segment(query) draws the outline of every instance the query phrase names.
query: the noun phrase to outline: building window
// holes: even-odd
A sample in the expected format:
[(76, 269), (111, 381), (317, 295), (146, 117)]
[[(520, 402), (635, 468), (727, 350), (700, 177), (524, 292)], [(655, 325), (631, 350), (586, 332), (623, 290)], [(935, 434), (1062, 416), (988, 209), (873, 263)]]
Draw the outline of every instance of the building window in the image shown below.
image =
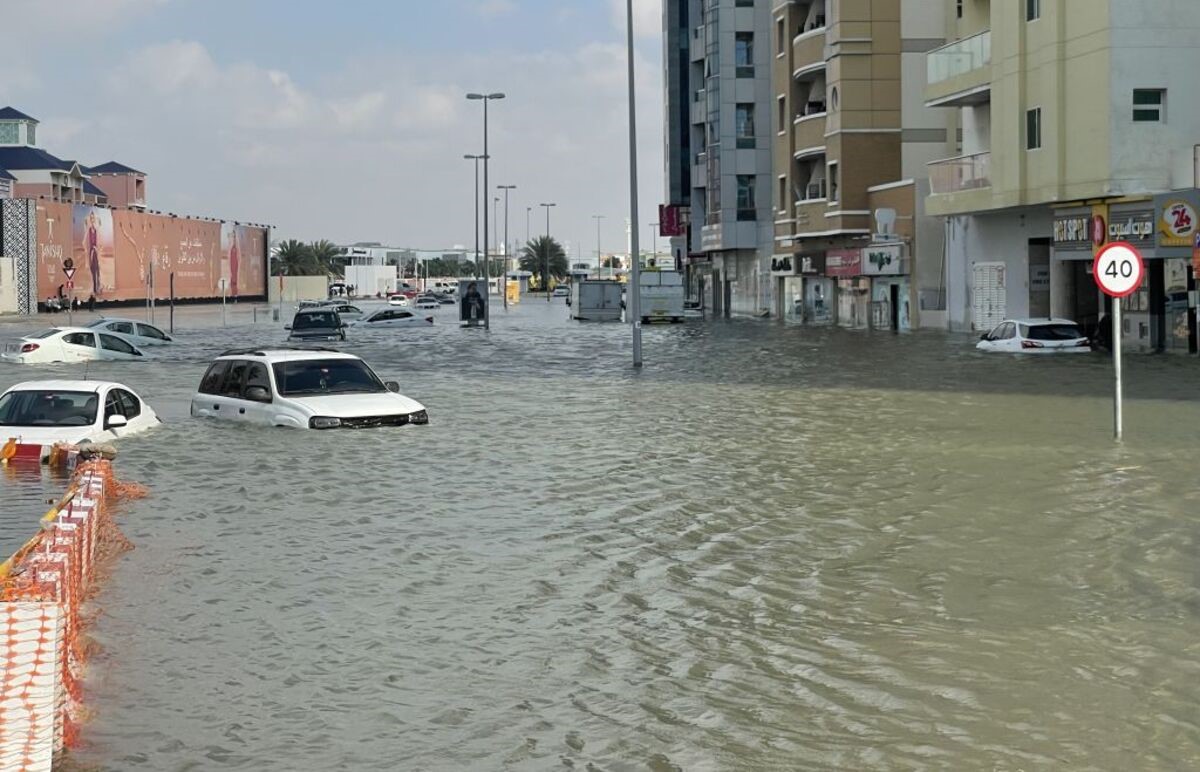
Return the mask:
[(786, 214), (788, 205), (787, 197), (788, 191), (787, 179), (785, 175), (778, 178), (778, 192), (777, 207), (780, 214)]
[(1165, 122), (1165, 99), (1166, 91), (1162, 89), (1133, 89), (1133, 122)]
[(747, 32), (738, 32), (735, 38), (735, 59), (736, 77), (740, 78), (749, 77), (754, 77), (754, 58), (753, 33)]
[(736, 0), (735, 7), (754, 7), (754, 0)]
[(737, 221), (755, 221), (757, 217), (757, 212), (755, 191), (756, 175), (737, 175)]
[(1026, 21), (1034, 21), (1040, 19), (1040, 0), (1026, 0)]
[(30, 146), (36, 146), (36, 126), (32, 123), (27, 123), (27, 144)]
[(1027, 111), (1026, 116), (1026, 146), (1027, 150), (1041, 149), (1042, 145), (1042, 131), (1041, 108), (1035, 108)]
[(19, 141), (19, 124), (15, 122), (0, 122), (0, 144), (17, 144)]
[(830, 203), (837, 203), (838, 201), (840, 182), (838, 162), (833, 162), (828, 164), (828, 199)]
[(786, 35), (785, 22), (783, 18), (779, 18), (776, 23), (777, 39), (777, 56), (783, 56), (786, 51), (787, 42)]
[(736, 146), (740, 149), (751, 149), (755, 147), (754, 103), (737, 104), (735, 112)]
[(781, 135), (786, 132), (788, 124), (786, 106), (786, 100), (784, 96), (778, 96), (777, 101), (778, 133)]

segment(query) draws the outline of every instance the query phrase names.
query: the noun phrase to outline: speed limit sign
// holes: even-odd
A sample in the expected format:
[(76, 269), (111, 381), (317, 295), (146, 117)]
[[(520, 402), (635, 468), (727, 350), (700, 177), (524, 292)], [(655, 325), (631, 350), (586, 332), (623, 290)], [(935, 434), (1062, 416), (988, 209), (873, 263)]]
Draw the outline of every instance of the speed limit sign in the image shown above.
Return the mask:
[(1116, 242), (1106, 245), (1096, 256), (1093, 267), (1093, 272), (1096, 283), (1105, 294), (1115, 298), (1123, 298), (1137, 291), (1143, 283), (1145, 268), (1141, 255), (1136, 248), (1125, 242)]

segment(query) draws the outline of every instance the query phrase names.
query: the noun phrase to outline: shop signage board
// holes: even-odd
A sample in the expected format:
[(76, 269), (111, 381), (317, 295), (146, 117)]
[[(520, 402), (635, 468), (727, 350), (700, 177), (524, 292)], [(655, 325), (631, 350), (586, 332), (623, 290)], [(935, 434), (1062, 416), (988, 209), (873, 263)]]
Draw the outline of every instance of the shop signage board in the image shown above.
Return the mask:
[(1192, 189), (1157, 195), (1155, 199), (1155, 240), (1158, 257), (1189, 257), (1194, 248), (1196, 236), (1200, 233), (1200, 190)]
[(792, 255), (774, 255), (771, 260), (771, 266), (770, 271), (772, 276), (790, 276), (795, 274), (796, 257)]
[(862, 250), (829, 250), (826, 254), (826, 276), (839, 278), (854, 277), (862, 275)]
[(1126, 212), (1110, 212), (1109, 221), (1107, 229), (1107, 242), (1125, 242), (1148, 248), (1154, 247), (1155, 228), (1154, 223), (1154, 209)]
[(797, 268), (799, 273), (805, 275), (817, 275), (824, 274), (826, 270), (826, 257), (822, 254), (816, 255), (802, 255), (798, 257), (799, 262)]
[(889, 244), (868, 247), (863, 249), (862, 270), (862, 275), (900, 275), (904, 273), (902, 257), (903, 249), (902, 244)]
[(1123, 416), (1122, 349), (1122, 315), (1121, 300), (1137, 291), (1142, 285), (1145, 275), (1145, 264), (1137, 248), (1126, 242), (1112, 242), (1099, 251), (1093, 265), (1093, 276), (1101, 291), (1112, 298), (1112, 349), (1114, 364), (1114, 437), (1119, 442), (1123, 436)]

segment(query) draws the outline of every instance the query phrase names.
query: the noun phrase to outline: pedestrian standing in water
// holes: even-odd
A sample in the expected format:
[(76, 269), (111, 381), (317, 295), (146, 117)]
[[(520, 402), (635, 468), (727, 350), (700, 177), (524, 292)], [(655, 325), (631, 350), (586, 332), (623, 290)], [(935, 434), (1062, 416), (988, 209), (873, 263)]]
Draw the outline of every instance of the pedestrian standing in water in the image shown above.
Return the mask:
[(88, 308), (89, 312), (94, 312), (95, 310), (96, 301), (95, 294), (93, 293), (89, 295), (88, 304)]

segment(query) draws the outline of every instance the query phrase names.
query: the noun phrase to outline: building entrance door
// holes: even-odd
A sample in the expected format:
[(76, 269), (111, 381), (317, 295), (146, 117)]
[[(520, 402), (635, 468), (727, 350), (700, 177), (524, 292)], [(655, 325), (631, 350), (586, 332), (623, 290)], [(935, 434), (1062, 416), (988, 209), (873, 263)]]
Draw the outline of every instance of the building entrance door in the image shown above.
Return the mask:
[(991, 330), (1005, 319), (1007, 311), (1005, 264), (1001, 262), (983, 262), (972, 265), (972, 323), (975, 330)]

